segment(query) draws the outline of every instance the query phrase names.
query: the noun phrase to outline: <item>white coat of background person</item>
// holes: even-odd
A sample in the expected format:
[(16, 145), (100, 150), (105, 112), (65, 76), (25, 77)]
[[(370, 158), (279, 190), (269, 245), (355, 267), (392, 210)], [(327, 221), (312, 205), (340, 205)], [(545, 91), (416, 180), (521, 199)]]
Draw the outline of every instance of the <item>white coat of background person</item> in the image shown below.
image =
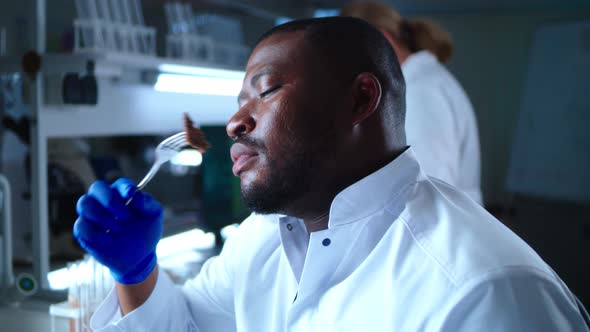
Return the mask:
[(453, 48), (449, 34), (433, 23), (427, 20), (410, 20), (403, 18), (397, 11), (384, 4), (364, 1), (352, 3), (342, 9), (341, 15), (357, 17), (366, 20), (379, 28), (390, 42), (398, 57), (406, 83), (406, 133), (408, 142), (412, 147), (420, 163), (426, 174), (440, 179), (456, 187), (466, 193), (475, 201), (482, 205), (482, 196), (480, 184), (480, 149), (476, 117), (471, 102), (460, 84), (442, 64), (448, 62), (451, 57)]

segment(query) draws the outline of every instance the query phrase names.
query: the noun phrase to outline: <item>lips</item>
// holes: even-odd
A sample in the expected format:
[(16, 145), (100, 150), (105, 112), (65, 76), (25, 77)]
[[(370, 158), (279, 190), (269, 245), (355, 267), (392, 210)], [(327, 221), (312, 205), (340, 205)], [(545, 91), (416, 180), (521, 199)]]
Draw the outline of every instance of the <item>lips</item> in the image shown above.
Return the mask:
[(230, 152), (231, 158), (234, 163), (232, 170), (234, 175), (238, 176), (243, 171), (247, 170), (251, 163), (259, 154), (253, 149), (243, 144), (239, 143), (236, 143), (231, 146)]

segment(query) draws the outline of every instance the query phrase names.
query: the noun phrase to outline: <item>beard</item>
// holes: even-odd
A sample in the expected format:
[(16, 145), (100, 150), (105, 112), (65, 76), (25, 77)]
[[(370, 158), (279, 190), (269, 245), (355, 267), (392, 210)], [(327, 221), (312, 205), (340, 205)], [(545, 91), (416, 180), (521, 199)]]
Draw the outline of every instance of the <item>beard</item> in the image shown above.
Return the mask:
[(312, 135), (306, 133), (292, 132), (288, 127), (284, 131), (294, 137), (298, 137), (297, 142), (291, 141), (288, 147), (284, 147), (284, 151), (290, 151), (286, 153), (281, 153), (280, 156), (272, 157), (263, 142), (246, 137), (239, 138), (235, 141), (254, 148), (267, 156), (266, 175), (260, 180), (241, 187), (241, 199), (244, 205), (252, 212), (263, 214), (288, 214), (289, 209), (295, 201), (303, 197), (319, 186), (329, 175), (318, 177), (325, 168), (326, 161), (333, 161), (335, 156), (333, 147), (337, 141), (337, 133), (333, 128), (333, 122), (329, 122), (327, 128), (315, 128), (317, 132), (321, 132), (322, 136)]
[(242, 187), (241, 192), (241, 199), (244, 204), (250, 211), (262, 214), (284, 213), (288, 208), (289, 203), (294, 201), (305, 195), (308, 191), (310, 187), (312, 165), (310, 156), (303, 153), (296, 154), (290, 153), (287, 161), (283, 156), (282, 161), (284, 167), (279, 167), (277, 161), (269, 160), (268, 165), (268, 175), (263, 181), (252, 183), (247, 188)]

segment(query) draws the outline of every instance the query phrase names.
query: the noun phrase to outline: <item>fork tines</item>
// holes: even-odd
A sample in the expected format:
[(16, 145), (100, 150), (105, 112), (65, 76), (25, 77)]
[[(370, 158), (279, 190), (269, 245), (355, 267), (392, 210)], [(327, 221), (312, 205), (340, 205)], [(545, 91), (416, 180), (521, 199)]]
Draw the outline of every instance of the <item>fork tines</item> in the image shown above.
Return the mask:
[(179, 133), (174, 135), (161, 142), (161, 146), (167, 148), (177, 150), (183, 147), (188, 145), (185, 132), (181, 132)]

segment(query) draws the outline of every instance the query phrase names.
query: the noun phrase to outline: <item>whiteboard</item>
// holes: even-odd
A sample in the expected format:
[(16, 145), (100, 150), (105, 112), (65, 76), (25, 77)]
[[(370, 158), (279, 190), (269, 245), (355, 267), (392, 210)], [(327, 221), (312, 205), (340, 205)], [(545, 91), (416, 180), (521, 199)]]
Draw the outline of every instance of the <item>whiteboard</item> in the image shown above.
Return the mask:
[(507, 188), (510, 192), (533, 196), (585, 203), (590, 202), (590, 21), (572, 23), (544, 25), (536, 30), (532, 44), (531, 53), (520, 112), (514, 137), (507, 179)]

